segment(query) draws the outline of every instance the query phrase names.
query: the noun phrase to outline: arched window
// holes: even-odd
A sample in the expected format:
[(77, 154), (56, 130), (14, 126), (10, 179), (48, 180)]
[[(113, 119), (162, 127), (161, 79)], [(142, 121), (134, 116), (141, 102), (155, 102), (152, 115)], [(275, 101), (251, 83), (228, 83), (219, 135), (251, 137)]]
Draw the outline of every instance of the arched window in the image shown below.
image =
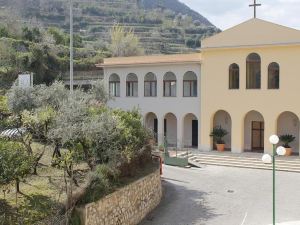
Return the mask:
[(274, 62), (270, 64), (268, 68), (268, 89), (279, 89), (280, 73), (280, 68), (278, 63)]
[(157, 79), (155, 74), (150, 72), (145, 75), (144, 84), (144, 96), (147, 97), (156, 97), (157, 95)]
[(184, 74), (183, 81), (183, 96), (186, 97), (197, 97), (197, 76), (194, 72), (190, 71)]
[(164, 97), (176, 97), (176, 78), (175, 74), (171, 72), (167, 72), (164, 76), (164, 82), (163, 86), (164, 92)]
[(131, 97), (138, 97), (138, 79), (136, 74), (132, 73), (131, 73), (127, 75), (126, 84), (126, 96)]
[(114, 73), (115, 74), (111, 74), (109, 78), (109, 90), (110, 96), (115, 97), (120, 97), (120, 79), (118, 75)]
[(261, 59), (259, 55), (255, 53), (251, 53), (247, 58), (247, 86), (246, 84), (247, 89), (260, 89), (261, 87)]
[(231, 64), (229, 68), (229, 89), (239, 89), (239, 67), (238, 65), (234, 63), (235, 64)]

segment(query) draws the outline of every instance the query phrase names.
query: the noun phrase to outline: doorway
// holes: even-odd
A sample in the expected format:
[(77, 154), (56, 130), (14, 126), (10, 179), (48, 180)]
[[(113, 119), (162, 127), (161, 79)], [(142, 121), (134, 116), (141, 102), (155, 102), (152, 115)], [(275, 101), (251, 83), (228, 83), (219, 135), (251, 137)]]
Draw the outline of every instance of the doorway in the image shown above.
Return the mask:
[(258, 121), (252, 121), (251, 144), (252, 142), (251, 149), (254, 152), (263, 152), (264, 150), (264, 122)]
[(198, 120), (192, 120), (192, 147), (198, 147)]

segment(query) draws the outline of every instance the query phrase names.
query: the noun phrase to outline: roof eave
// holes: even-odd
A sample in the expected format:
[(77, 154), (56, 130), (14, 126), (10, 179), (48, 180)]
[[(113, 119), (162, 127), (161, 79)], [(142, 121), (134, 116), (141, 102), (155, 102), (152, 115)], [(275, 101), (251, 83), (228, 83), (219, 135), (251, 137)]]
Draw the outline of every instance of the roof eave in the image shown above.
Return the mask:
[(294, 42), (292, 43), (280, 43), (266, 44), (248, 45), (237, 45), (223, 46), (209, 47), (205, 47), (201, 48), (201, 51), (214, 50), (218, 50), (235, 49), (252, 48), (262, 48), (275, 47), (273, 46), (280, 47), (298, 46), (300, 46), (300, 42)]
[(174, 65), (191, 64), (201, 64), (202, 60), (200, 58), (199, 60), (189, 61), (171, 62), (164, 62), (146, 63), (127, 63), (121, 64), (123, 63), (117, 64), (106, 64), (104, 63), (100, 64), (96, 64), (96, 67), (100, 68), (112, 68), (121, 67), (125, 67), (144, 66), (148, 66), (165, 65)]

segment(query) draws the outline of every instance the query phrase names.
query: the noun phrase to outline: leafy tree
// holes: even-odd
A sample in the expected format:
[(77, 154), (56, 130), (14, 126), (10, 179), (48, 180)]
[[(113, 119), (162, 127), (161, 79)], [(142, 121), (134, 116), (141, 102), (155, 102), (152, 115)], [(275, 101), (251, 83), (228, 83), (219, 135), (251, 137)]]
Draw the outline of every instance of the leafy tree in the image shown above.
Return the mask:
[(1, 120), (5, 117), (9, 115), (9, 112), (7, 104), (7, 98), (4, 96), (0, 96), (0, 120)]
[[(8, 107), (16, 122), (14, 128), (26, 128), (26, 133), (22, 134), (19, 140), (26, 148), (29, 155), (34, 159), (32, 167), (34, 174), (37, 174), (37, 167), (40, 160), (44, 154), (46, 147), (51, 142), (47, 138), (48, 132), (53, 121), (56, 115), (56, 111), (67, 97), (69, 93), (62, 83), (56, 82), (48, 88), (46, 85), (39, 85), (32, 88), (25, 88), (14, 86), (7, 92), (8, 103)], [(39, 153), (34, 154), (31, 146), (33, 137), (35, 138), (44, 144), (43, 150)], [(60, 156), (59, 149), (55, 148), (55, 150)]]
[(1, 68), (3, 69), (7, 72), (14, 66), (16, 59), (16, 53), (15, 51), (9, 43), (5, 42), (0, 42), (0, 70)]
[[(54, 27), (50, 27), (47, 32), (52, 35), (54, 39), (56, 44), (59, 45), (69, 46), (70, 38), (71, 37), (67, 34), (66, 34), (59, 29)], [(76, 34), (74, 34), (73, 39), (73, 46), (77, 48), (81, 48), (84, 47), (83, 43), (83, 39), (80, 35)]]
[(114, 26), (113, 26), (110, 32), (111, 36), (111, 40), (110, 51), (112, 52), (112, 56), (116, 57), (125, 56), (132, 56), (141, 55), (145, 52), (144, 51), (140, 46), (139, 40), (137, 36), (134, 34), (133, 29), (126, 30), (123, 26), (122, 26), (118, 24)]
[(59, 45), (66, 45), (66, 36), (62, 31), (57, 28), (53, 27), (51, 27), (48, 29), (48, 33), (52, 35), (54, 39), (56, 44)]
[(20, 189), (19, 184), (31, 171), (31, 157), (27, 154), (22, 145), (14, 142), (8, 142), (1, 140), (0, 141), (0, 185), (7, 185), (11, 183), (9, 182), (15, 181), (16, 187), (16, 192), (20, 192)]
[(30, 87), (26, 88), (19, 87), (14, 85), (7, 93), (7, 99), (8, 109), (15, 115), (21, 118), (21, 115), (24, 110), (28, 110), (29, 111), (36, 106), (34, 91), (34, 89)]
[(39, 29), (35, 27), (31, 29), (28, 27), (24, 27), (22, 30), (23, 34), (22, 37), (23, 39), (28, 41), (37, 43), (41, 41), (42, 39), (42, 35)]
[(9, 37), (9, 32), (7, 28), (8, 27), (2, 26), (0, 26), (0, 37)]

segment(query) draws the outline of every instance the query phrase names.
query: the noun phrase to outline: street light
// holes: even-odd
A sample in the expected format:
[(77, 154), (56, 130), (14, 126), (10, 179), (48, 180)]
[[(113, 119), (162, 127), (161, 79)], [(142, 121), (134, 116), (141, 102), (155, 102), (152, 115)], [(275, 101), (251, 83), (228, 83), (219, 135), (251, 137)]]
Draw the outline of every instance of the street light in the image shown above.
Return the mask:
[(73, 93), (74, 82), (73, 73), (74, 68), (73, 65), (73, 53), (74, 55), (73, 48), (73, 0), (70, 0), (70, 92)]
[(279, 142), (279, 137), (276, 135), (271, 135), (269, 139), (270, 142), (273, 146), (273, 152), (272, 156), (268, 154), (263, 155), (262, 160), (265, 164), (273, 164), (273, 225), (275, 225), (275, 159), (276, 155), (282, 156), (285, 155), (286, 151), (286, 149), (285, 148), (281, 146), (276, 149), (276, 146)]

